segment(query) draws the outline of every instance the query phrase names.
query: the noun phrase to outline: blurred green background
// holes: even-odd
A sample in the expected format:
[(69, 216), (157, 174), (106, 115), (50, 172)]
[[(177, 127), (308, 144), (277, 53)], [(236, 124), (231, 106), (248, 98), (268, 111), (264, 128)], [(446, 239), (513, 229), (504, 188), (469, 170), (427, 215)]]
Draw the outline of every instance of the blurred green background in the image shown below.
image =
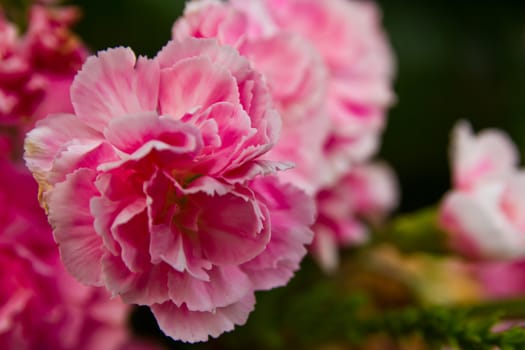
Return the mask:
[[(398, 70), (395, 88), (399, 101), (391, 111), (380, 156), (393, 165), (399, 176), (403, 194), (401, 211), (408, 211), (435, 203), (449, 187), (449, 175), (447, 155), (449, 131), (457, 118), (469, 119), (476, 130), (487, 127), (500, 127), (508, 132), (525, 151), (525, 1), (481, 0), (477, 1), (437, 0), (383, 0), (378, 2), (383, 10), (384, 24), (397, 56)], [(76, 30), (93, 50), (122, 45), (131, 47), (138, 53), (152, 56), (168, 41), (172, 23), (180, 14), (184, 5), (184, 0), (74, 0), (83, 10), (84, 15)]]
[[(508, 132), (525, 152), (525, 1), (480, 0), (476, 1), (460, 0), (380, 0), (379, 4), (383, 11), (385, 27), (397, 56), (398, 68), (395, 90), (398, 97), (398, 104), (391, 110), (380, 156), (392, 164), (399, 176), (402, 192), (401, 212), (405, 212), (435, 204), (449, 187), (448, 150), (449, 132), (457, 119), (469, 119), (476, 130), (488, 127), (499, 127)], [(93, 51), (115, 46), (131, 46), (137, 53), (152, 56), (169, 40), (172, 23), (180, 14), (184, 5), (184, 0), (76, 0), (71, 2), (83, 8), (84, 17), (77, 27), (77, 31)], [(236, 332), (234, 338), (223, 338), (236, 340), (253, 335), (249, 329), (257, 326), (257, 320), (270, 320), (264, 315), (269, 306), (277, 304), (281, 290), (258, 294), (258, 307), (247, 326)], [(146, 309), (140, 309), (133, 318), (134, 327), (140, 333), (147, 334), (158, 333), (153, 319)], [(310, 266), (312, 262), (307, 259), (306, 266), (309, 271), (318, 271)], [(303, 267), (299, 278), (309, 278)], [(171, 348), (180, 348), (183, 344), (170, 343)], [(292, 283), (301, 286), (296, 277)]]

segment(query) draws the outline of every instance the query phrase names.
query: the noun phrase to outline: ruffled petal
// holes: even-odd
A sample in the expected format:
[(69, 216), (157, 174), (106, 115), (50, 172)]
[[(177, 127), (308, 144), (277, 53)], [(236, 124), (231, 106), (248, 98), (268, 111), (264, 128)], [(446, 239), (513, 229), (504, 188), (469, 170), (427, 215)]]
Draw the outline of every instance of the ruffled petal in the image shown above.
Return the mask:
[(265, 250), (252, 260), (242, 265), (242, 269), (248, 274), (257, 290), (270, 289), (285, 285), (297, 270), (302, 259), (307, 252), (306, 245), (310, 244), (313, 238), (313, 233), (310, 228), (315, 219), (316, 211), (313, 199), (300, 190), (291, 185), (282, 185), (275, 177), (268, 177), (254, 180), (253, 188), (269, 209), (272, 226), (271, 238)]
[[(47, 177), (47, 173), (52, 169), (56, 158), (68, 145), (75, 144), (80, 145), (82, 144), (87, 145), (100, 144), (103, 140), (103, 135), (86, 125), (74, 115), (66, 114), (49, 115), (49, 117), (37, 123), (36, 127), (27, 134), (25, 142), (25, 152), (24, 156), (26, 164), (39, 182)], [(87, 151), (93, 147), (87, 147)]]
[(120, 47), (99, 52), (97, 56), (89, 57), (77, 75), (71, 87), (71, 99), (77, 116), (88, 125), (102, 132), (111, 119), (119, 116), (157, 110), (159, 82), (159, 68), (156, 61), (141, 57), (137, 60), (133, 51), (129, 48)]
[(482, 182), (486, 181), (503, 179), (515, 170), (519, 162), (519, 153), (509, 136), (498, 130), (490, 129), (481, 132), (477, 135), (474, 135), (470, 126), (467, 122), (460, 122), (455, 127), (452, 134), (452, 139), (450, 153), (454, 183), (457, 188), (466, 189), (471, 188)]
[(49, 220), (53, 228), (53, 234), (59, 247), (61, 258), (68, 271), (82, 283), (90, 285), (101, 285), (100, 261), (104, 253), (102, 238), (94, 231), (93, 224), (94, 219), (89, 210), (90, 199), (99, 193), (93, 183), (96, 175), (94, 171), (87, 169), (80, 169), (66, 177), (65, 181), (56, 185), (45, 199), (49, 210)]
[(192, 57), (178, 62), (171, 67), (162, 69), (161, 73), (159, 103), (161, 113), (179, 119), (188, 113), (193, 113), (199, 110), (204, 110), (218, 102), (229, 102), (235, 105), (239, 104), (239, 94), (236, 81), (229, 70), (213, 64), (208, 57)]
[(190, 199), (201, 211), (199, 218), (199, 240), (203, 255), (213, 263), (218, 265), (235, 264), (240, 264), (253, 258), (264, 250), (270, 238), (270, 220), (268, 209), (260, 204), (247, 193), (242, 195), (232, 192), (222, 196), (210, 196), (203, 194), (195, 194)]
[(236, 266), (224, 266), (222, 267), (215, 267), (208, 272), (209, 277), (209, 281), (203, 281), (195, 278), (187, 274), (173, 271), (169, 275), (168, 285), (170, 290), (170, 296), (171, 300), (176, 306), (181, 307), (184, 305), (191, 311), (212, 311), (217, 308), (225, 307), (240, 300), (252, 290), (252, 285), (250, 280), (240, 268)]
[(157, 303), (162, 303), (169, 299), (168, 288), (168, 275), (169, 267), (165, 264), (161, 264), (151, 265), (149, 269), (143, 272), (135, 273), (131, 272), (125, 265), (121, 257), (107, 254), (102, 258), (102, 279), (106, 288), (114, 295), (119, 295), (124, 302), (142, 305), (151, 305)]
[(210, 336), (215, 338), (225, 332), (233, 330), (236, 325), (243, 325), (247, 321), (249, 313), (253, 310), (255, 302), (254, 295), (251, 293), (239, 301), (231, 305), (204, 312), (188, 310), (185, 306), (179, 308), (171, 302), (167, 302), (162, 304), (156, 304), (151, 306), (152, 311), (156, 318), (160, 328), (167, 335), (175, 339), (191, 343), (207, 341)]

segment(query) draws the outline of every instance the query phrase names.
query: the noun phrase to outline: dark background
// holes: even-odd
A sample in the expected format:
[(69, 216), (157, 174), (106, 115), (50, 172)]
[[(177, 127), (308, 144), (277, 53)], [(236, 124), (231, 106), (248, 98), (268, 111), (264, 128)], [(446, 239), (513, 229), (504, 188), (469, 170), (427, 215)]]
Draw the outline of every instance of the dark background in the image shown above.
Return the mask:
[[(506, 1), (496, 0), (382, 0), (378, 2), (383, 10), (385, 27), (397, 56), (398, 68), (395, 90), (399, 101), (390, 113), (388, 127), (384, 137), (381, 156), (392, 164), (398, 174), (402, 189), (402, 204), (400, 210), (404, 212), (435, 204), (449, 187), (448, 150), (449, 132), (457, 119), (469, 119), (476, 130), (488, 127), (498, 127), (508, 132), (521, 149), (525, 152), (525, 0)], [(173, 22), (180, 14), (184, 5), (184, 0), (76, 0), (72, 1), (83, 9), (84, 16), (76, 30), (93, 51), (115, 46), (130, 46), (138, 53), (152, 57), (169, 39)], [(249, 327), (256, 328), (258, 319), (264, 320), (265, 312), (279, 291), (258, 295), (258, 306), (248, 325), (235, 333), (234, 338), (222, 338), (237, 341), (244, 335), (253, 336)], [(134, 313), (133, 322), (138, 333), (160, 335), (146, 307)], [(170, 342), (170, 348), (178, 348), (183, 345)]]
[[(384, 24), (397, 56), (398, 70), (395, 88), (399, 101), (390, 113), (389, 122), (380, 155), (393, 165), (399, 175), (403, 197), (401, 211), (407, 211), (435, 203), (449, 187), (449, 173), (447, 160), (449, 131), (457, 118), (469, 119), (476, 130), (487, 127), (500, 127), (510, 133), (521, 149), (525, 149), (525, 1), (411, 0), (383, 0), (378, 2), (383, 10)], [(132, 47), (137, 53), (152, 56), (169, 40), (171, 26), (184, 7), (184, 0), (77, 0), (72, 2), (83, 8), (84, 16), (76, 30), (93, 50), (122, 45)]]

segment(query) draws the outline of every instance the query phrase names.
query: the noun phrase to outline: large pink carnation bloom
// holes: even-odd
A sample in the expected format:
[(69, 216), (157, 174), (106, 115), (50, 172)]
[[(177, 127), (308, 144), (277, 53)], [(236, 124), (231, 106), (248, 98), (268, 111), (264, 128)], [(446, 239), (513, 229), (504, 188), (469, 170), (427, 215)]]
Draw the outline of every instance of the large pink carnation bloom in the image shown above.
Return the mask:
[(69, 95), (69, 88), (74, 76), (87, 56), (87, 51), (77, 38), (69, 30), (78, 17), (77, 11), (73, 8), (55, 8), (51, 9), (40, 5), (35, 5), (31, 7), (28, 20), (29, 26), (25, 34), (20, 37), (14, 26), (5, 19), (0, 10), (0, 127), (16, 127), (22, 132), (27, 131), (36, 121), (51, 113), (72, 111)]
[(324, 152), (330, 171), (324, 171), (333, 176), (328, 182), (333, 181), (345, 173), (353, 163), (367, 160), (378, 148), (381, 133), (384, 127), (387, 108), (392, 104), (394, 97), (391, 86), (393, 75), (393, 55), (380, 24), (380, 14), (378, 9), (371, 1), (325, 0), (256, 0), (252, 1), (230, 0), (235, 6), (246, 9), (256, 16), (271, 17), (271, 25), (279, 32), (298, 34), (312, 44), (323, 59), (328, 71), (327, 105), (330, 122), (330, 129), (328, 138), (324, 144)]
[(36, 199), (37, 188), (29, 172), (25, 169), (14, 166), (5, 159), (0, 159), (0, 263), (2, 267), (0, 271), (0, 342), (4, 349), (19, 349), (96, 350), (100, 349), (117, 350), (127, 339), (126, 325), (127, 305), (117, 299), (111, 300), (104, 290), (83, 286), (71, 278), (63, 268), (44, 213)]
[(315, 236), (311, 248), (313, 254), (325, 271), (332, 272), (338, 267), (339, 261), (338, 251), (340, 247), (346, 247), (361, 244), (368, 240), (368, 227), (362, 222), (365, 220), (378, 225), (384, 218), (389, 213), (397, 206), (399, 198), (398, 184), (392, 170), (384, 163), (371, 163), (361, 165), (355, 167), (333, 186), (325, 188), (317, 194), (317, 201), (319, 214), (314, 227)]
[(301, 192), (290, 185), (281, 185), (274, 177), (264, 176), (288, 165), (258, 160), (277, 141), (281, 120), (273, 107), (269, 92), (260, 75), (232, 48), (220, 45), (214, 40), (190, 39), (168, 43), (154, 59), (137, 58), (129, 48), (111, 49), (89, 58), (73, 82), (71, 96), (76, 115), (53, 115), (42, 121), (27, 135), (25, 160), (40, 184), (42, 204), (46, 207), (65, 266), (83, 284), (103, 286), (126, 302), (150, 306), (162, 330), (173, 338), (191, 342), (207, 340), (244, 323), (254, 306), (254, 291), (285, 285), (297, 268), (313, 235), (308, 227), (314, 219), (313, 202)]
[(453, 182), (454, 188), (445, 196), (440, 209), (440, 223), (450, 234), (452, 245), (460, 252), (470, 257), (479, 258), (506, 259), (525, 257), (525, 171), (518, 169), (519, 153), (507, 135), (498, 130), (486, 130), (475, 136), (467, 123), (459, 123), (454, 130), (451, 151)]
[(200, 0), (187, 3), (184, 15), (176, 21), (173, 27), (173, 37), (181, 40), (188, 37), (207, 38), (216, 38), (222, 43), (235, 47), (244, 56), (249, 59), (251, 65), (263, 74), (269, 86), (270, 91), (283, 120), (282, 134), (278, 144), (267, 155), (268, 159), (281, 160), (291, 160), (295, 164), (294, 168), (283, 174), (282, 178), (301, 187), (311, 193), (315, 192), (329, 175), (325, 174), (323, 146), (327, 140), (330, 121), (327, 114), (326, 102), (327, 72), (319, 54), (310, 42), (297, 33), (287, 32), (278, 29), (263, 8), (257, 12), (252, 11), (247, 2), (224, 2), (217, 0)]

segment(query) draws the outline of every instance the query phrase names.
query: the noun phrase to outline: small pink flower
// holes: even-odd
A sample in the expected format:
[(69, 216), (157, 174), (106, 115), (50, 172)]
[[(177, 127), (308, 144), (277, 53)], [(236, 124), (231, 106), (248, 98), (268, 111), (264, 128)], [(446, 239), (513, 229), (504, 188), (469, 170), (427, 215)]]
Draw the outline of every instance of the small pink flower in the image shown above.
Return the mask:
[(368, 230), (362, 222), (363, 218), (375, 224), (383, 219), (385, 215), (394, 209), (398, 203), (398, 187), (392, 170), (383, 163), (358, 165), (336, 184), (319, 192), (317, 196), (319, 215), (314, 226), (315, 235), (311, 250), (325, 271), (334, 271), (338, 265), (338, 253), (339, 247), (349, 246), (364, 243), (368, 238)]
[(450, 233), (452, 245), (460, 252), (470, 257), (504, 259), (525, 257), (525, 173), (517, 167), (519, 155), (508, 136), (497, 130), (486, 130), (475, 137), (467, 124), (461, 123), (456, 126), (453, 136), (451, 153), (454, 188), (446, 195), (440, 209), (440, 220), (442, 227)]
[(261, 3), (249, 1), (241, 2), (223, 2), (216, 0), (201, 0), (188, 3), (183, 17), (177, 20), (173, 27), (173, 37), (180, 39), (191, 37), (217, 38), (221, 43), (236, 47), (242, 55), (249, 59), (251, 65), (263, 74), (268, 84), (270, 92), (283, 119), (283, 126), (281, 139), (266, 157), (270, 159), (294, 162), (295, 167), (280, 176), (288, 182), (296, 184), (311, 193), (315, 192), (329, 175), (325, 174), (323, 147), (328, 134), (329, 122), (326, 106), (327, 71), (319, 54), (309, 42), (298, 34), (279, 30)]
[(33, 5), (30, 10), (27, 32), (23, 36), (19, 36), (15, 28), (0, 14), (0, 126), (17, 127), (22, 134), (32, 127), (36, 121), (45, 117), (48, 113), (65, 112), (73, 112), (69, 96), (69, 88), (74, 76), (87, 56), (87, 50), (69, 30), (72, 24), (76, 21), (78, 14), (75, 8), (49, 8), (39, 5)]
[(0, 271), (0, 342), (5, 349), (44, 349), (71, 350), (76, 349), (89, 350), (108, 349), (115, 350), (128, 337), (125, 326), (128, 307), (117, 299), (111, 300), (105, 291), (84, 286), (75, 281), (67, 274), (59, 260), (58, 252), (52, 238), (51, 230), (43, 210), (39, 207), (36, 197), (37, 188), (29, 172), (10, 163), (5, 159), (0, 159), (0, 263), (2, 267)]
[(219, 45), (215, 40), (189, 38), (168, 43), (154, 59), (136, 58), (131, 49), (119, 48), (108, 50), (88, 59), (74, 81), (70, 92), (76, 115), (53, 115), (42, 121), (28, 135), (26, 142), (26, 162), (40, 184), (42, 203), (47, 209), (65, 266), (83, 284), (103, 286), (114, 295), (120, 295), (125, 302), (150, 306), (164, 332), (173, 338), (191, 342), (208, 340), (245, 322), (255, 303), (254, 291), (284, 285), (296, 269), (313, 235), (308, 228), (314, 217), (313, 202), (305, 195), (291, 186), (284, 186), (268, 174), (287, 168), (286, 164), (259, 160), (278, 139), (280, 120), (263, 79), (233, 48)]

